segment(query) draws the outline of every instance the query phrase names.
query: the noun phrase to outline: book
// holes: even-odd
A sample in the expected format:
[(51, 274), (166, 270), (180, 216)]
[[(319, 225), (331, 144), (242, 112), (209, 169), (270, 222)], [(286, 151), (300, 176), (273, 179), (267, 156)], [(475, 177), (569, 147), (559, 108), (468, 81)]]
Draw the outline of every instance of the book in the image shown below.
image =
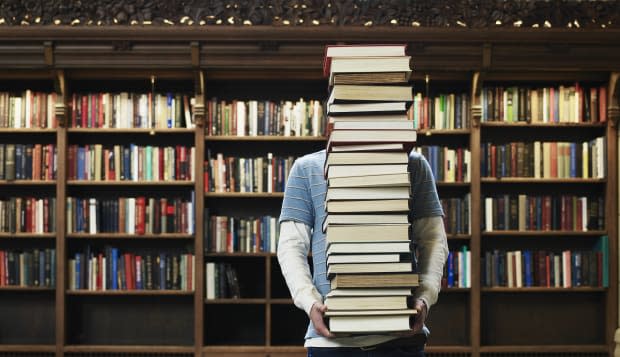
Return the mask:
[(369, 253), (375, 253), (379, 252), (384, 253), (407, 253), (411, 252), (411, 248), (410, 241), (405, 241), (403, 242), (365, 242), (343, 243), (333, 243), (328, 246), (327, 251), (327, 256), (334, 254), (346, 254)]
[(352, 164), (344, 165), (336, 164), (326, 165), (325, 172), (325, 176), (329, 179), (340, 177), (367, 176), (373, 175), (396, 174), (407, 174), (408, 170), (408, 166), (406, 162), (405, 163), (393, 164)]
[(353, 296), (404, 296), (411, 295), (413, 289), (405, 288), (349, 288), (347, 289), (334, 289), (329, 292), (326, 297)]
[(417, 138), (415, 130), (334, 130), (330, 133), (327, 145), (327, 152), (332, 151), (331, 147), (339, 145), (370, 143), (386, 143), (393, 142), (407, 144), (411, 145), (411, 144), (415, 143)]
[(333, 165), (357, 165), (380, 164), (408, 164), (408, 153), (404, 152), (366, 152), (362, 153), (358, 152), (339, 152), (329, 153), (325, 163), (326, 167)]
[(376, 115), (383, 114), (381, 115), (392, 114), (404, 114), (406, 113), (410, 103), (406, 101), (399, 101), (391, 100), (393, 101), (365, 103), (338, 103), (328, 104), (327, 111), (328, 116), (351, 115), (367, 115), (372, 114)]
[(360, 316), (358, 311), (353, 312), (327, 311), (328, 323), (329, 330), (334, 333), (354, 333), (387, 332), (404, 331), (409, 330), (413, 324), (416, 310), (371, 310)]
[(347, 310), (386, 310), (407, 309), (413, 307), (411, 296), (400, 296), (329, 296), (325, 299), (325, 303), (330, 311)]
[(376, 212), (402, 212), (410, 210), (410, 200), (406, 199), (378, 199), (376, 200), (341, 200), (343, 201), (331, 200), (326, 202), (325, 206), (328, 213)]
[(331, 148), (331, 152), (354, 152), (377, 151), (400, 151), (405, 150), (405, 146), (401, 143), (377, 143), (373, 144), (355, 144), (343, 145), (335, 146)]
[(401, 253), (397, 254), (334, 254), (330, 255), (327, 259), (327, 264), (359, 263), (393, 263), (410, 261), (411, 259), (410, 253)]
[(408, 214), (331, 214), (326, 216), (323, 224), (325, 228), (329, 225), (362, 225), (363, 228), (365, 225), (382, 224), (397, 224), (402, 225), (408, 223)]
[[(329, 85), (334, 84), (335, 76), (345, 74), (350, 76), (340, 77), (340, 82), (367, 83), (385, 83), (386, 79), (390, 83), (407, 83), (411, 75), (411, 70), (410, 66), (411, 56), (371, 56), (367, 57), (335, 57), (331, 59), (331, 63), (328, 74), (329, 78)], [(364, 77), (366, 80), (359, 80)], [(395, 82), (394, 79), (399, 79)]]
[(338, 85), (333, 87), (328, 98), (327, 104), (358, 102), (363, 102), (368, 101), (372, 102), (376, 101), (381, 102), (409, 102), (413, 101), (412, 88), (411, 86), (392, 85)]
[[(338, 225), (328, 224), (326, 227), (326, 237), (328, 244), (332, 243), (361, 242), (377, 242), (400, 241), (409, 241), (409, 232), (410, 224), (406, 221), (407, 217), (405, 214), (404, 221), (400, 224), (392, 224), (388, 225), (382, 224), (366, 224)], [(328, 215), (329, 218), (335, 215)]]
[[(342, 120), (338, 117), (332, 117), (329, 121), (332, 131), (333, 129), (340, 130), (415, 130), (414, 122), (406, 119), (400, 120), (379, 120), (375, 121), (365, 120)], [(364, 116), (359, 116), (359, 118), (367, 118)]]
[(407, 273), (412, 272), (412, 266), (411, 262), (391, 262), (389, 263), (340, 263), (328, 264), (327, 275), (328, 273), (328, 278), (333, 276), (343, 274), (372, 273)]
[(395, 287), (417, 287), (419, 284), (419, 278), (418, 274), (412, 273), (386, 273), (372, 274), (337, 274), (330, 280), (331, 289), (346, 288), (364, 288)]
[(334, 57), (374, 57), (397, 56), (405, 56), (407, 44), (355, 44), (353, 45), (326, 45), (325, 49), (323, 66), (324, 76), (327, 77), (331, 71), (331, 62)]
[(410, 195), (410, 187), (404, 186), (398, 187), (341, 187), (328, 189), (326, 196), (326, 201), (337, 200), (361, 200), (366, 199), (370, 200), (379, 199), (409, 199)]
[(409, 173), (392, 173), (390, 174), (364, 175), (354, 176), (334, 177), (328, 179), (328, 188), (351, 187), (389, 187), (406, 186), (410, 185), (410, 177)]

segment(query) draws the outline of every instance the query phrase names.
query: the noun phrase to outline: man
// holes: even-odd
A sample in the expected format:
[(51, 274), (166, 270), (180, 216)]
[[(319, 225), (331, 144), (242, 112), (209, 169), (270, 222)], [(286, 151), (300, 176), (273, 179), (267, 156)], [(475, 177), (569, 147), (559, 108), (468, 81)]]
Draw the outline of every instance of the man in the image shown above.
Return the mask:
[[(327, 185), (323, 173), (326, 151), (322, 150), (299, 158), (294, 164), (289, 175), (280, 217), (281, 228), (278, 249), (278, 258), (284, 276), (296, 306), (308, 313), (310, 323), (305, 338), (309, 357), (334, 356), (424, 356), (424, 343), (429, 332), (424, 323), (430, 307), (437, 301), (444, 266), (448, 253), (447, 242), (442, 219), (443, 214), (430, 167), (422, 155), (412, 152), (409, 158), (409, 171), (411, 175), (412, 197), (413, 204), (409, 214), (412, 225), (412, 236), (417, 246), (420, 285), (414, 292), (414, 308), (417, 312), (412, 332), (398, 336), (390, 335), (372, 335), (335, 337), (328, 329), (323, 319), (326, 307), (323, 303), (325, 296), (330, 290), (330, 285), (326, 272), (326, 240), (321, 228), (326, 214), (324, 208)], [(311, 247), (314, 273), (312, 279), (307, 258)]]

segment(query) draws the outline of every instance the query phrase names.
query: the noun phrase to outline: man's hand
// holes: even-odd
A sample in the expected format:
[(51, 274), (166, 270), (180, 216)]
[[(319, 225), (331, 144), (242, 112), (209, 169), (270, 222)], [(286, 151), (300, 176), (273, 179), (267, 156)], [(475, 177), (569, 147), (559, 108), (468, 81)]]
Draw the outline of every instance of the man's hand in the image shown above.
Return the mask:
[(315, 302), (312, 307), (310, 311), (310, 315), (309, 316), (315, 329), (319, 335), (330, 338), (335, 336), (329, 331), (324, 321), (324, 315), (327, 310), (327, 306), (326, 306), (319, 302)]
[(414, 304), (414, 308), (417, 312), (412, 329), (412, 330), (414, 334), (419, 333), (421, 332), (425, 322), (427, 314), (427, 307), (423, 300), (419, 299), (417, 299)]

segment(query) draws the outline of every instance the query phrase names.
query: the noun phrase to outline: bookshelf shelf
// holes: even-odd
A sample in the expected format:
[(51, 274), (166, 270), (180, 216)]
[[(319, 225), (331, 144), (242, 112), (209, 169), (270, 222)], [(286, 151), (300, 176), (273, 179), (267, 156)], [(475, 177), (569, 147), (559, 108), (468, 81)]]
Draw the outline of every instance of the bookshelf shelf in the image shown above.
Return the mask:
[(537, 123), (519, 122), (515, 123), (495, 122), (482, 122), (480, 124), (483, 129), (486, 127), (491, 128), (503, 128), (510, 129), (515, 127), (537, 129), (543, 128), (560, 129), (571, 129), (578, 130), (586, 128), (594, 128), (603, 129), (608, 125), (604, 122), (592, 123), (568, 123), (564, 122), (554, 123)]
[(524, 287), (518, 288), (496, 287), (482, 287), (480, 292), (487, 293), (603, 293), (607, 291), (607, 288), (589, 287), (575, 287), (567, 288), (545, 287)]
[(194, 296), (194, 291), (170, 290), (115, 290), (101, 291), (79, 290), (67, 290), (65, 294), (72, 296)]
[(325, 142), (327, 137), (317, 136), (205, 136), (205, 140), (208, 142), (228, 142), (232, 141), (237, 142), (302, 142)]
[(67, 186), (139, 186), (180, 186), (184, 186), (193, 187), (195, 182), (189, 181), (183, 181), (179, 180), (175, 181), (97, 181), (75, 180), (71, 180), (67, 181)]
[(9, 233), (4, 232), (0, 233), (0, 239), (52, 239), (56, 238), (56, 233), (25, 233), (21, 232), (17, 233)]
[(599, 237), (603, 235), (607, 234), (606, 231), (524, 231), (506, 230), (504, 231), (485, 231), (481, 232), (481, 237), (500, 237), (504, 236), (527, 237), (560, 237), (564, 236), (579, 237)]
[(488, 346), (480, 345), (480, 353), (512, 353), (516, 352), (523, 353), (574, 353), (578, 352), (585, 353), (606, 353), (608, 350), (608, 346), (600, 344), (596, 345), (572, 345), (569, 344), (565, 345), (518, 345)]
[(263, 252), (246, 253), (244, 252), (210, 252), (205, 254), (205, 258), (212, 257), (241, 257), (239, 258), (248, 257), (248, 258), (255, 257), (268, 257), (275, 256), (275, 253)]
[(269, 299), (269, 303), (276, 305), (291, 305), (293, 304), (293, 300), (291, 299)]
[(470, 182), (447, 182), (439, 181), (435, 183), (437, 184), (436, 185), (439, 189), (444, 188), (469, 188), (470, 186)]
[(418, 137), (443, 136), (466, 136), (470, 135), (471, 131), (470, 129), (422, 129), (417, 132)]
[(448, 240), (461, 241), (466, 241), (471, 239), (471, 235), (467, 234), (449, 234), (448, 232), (447, 237)]
[(55, 288), (35, 287), (10, 286), (1, 286), (0, 288), (0, 292), (4, 291), (7, 292), (9, 291), (14, 292), (19, 292), (40, 293), (48, 293), (55, 292)]
[(86, 240), (90, 239), (94, 240), (107, 239), (116, 239), (139, 240), (148, 239), (159, 240), (185, 240), (194, 239), (194, 235), (190, 234), (163, 233), (159, 234), (146, 234), (142, 235), (119, 233), (97, 233), (93, 234), (85, 233), (70, 233), (65, 236), (69, 239), (79, 239)]
[(587, 184), (591, 185), (600, 184), (604, 184), (608, 181), (605, 179), (592, 179), (572, 178), (560, 179), (542, 178), (520, 177), (513, 177), (491, 178), (486, 178), (481, 178), (481, 184), (512, 184), (510, 185), (519, 184), (534, 184), (538, 185), (553, 184)]
[(48, 344), (43, 345), (29, 344), (27, 345), (0, 345), (0, 352), (6, 352), (4, 351), (10, 352), (33, 353), (51, 353), (55, 352), (56, 346)]
[(182, 354), (189, 354), (194, 352), (193, 347), (189, 346), (150, 345), (130, 345), (132, 346), (124, 345), (66, 345), (63, 349), (64, 352), (69, 353), (151, 353)]
[(195, 130), (186, 128), (158, 128), (154, 129), (132, 128), (123, 129), (121, 128), (68, 128), (66, 133), (73, 134), (87, 135), (112, 134), (126, 134), (149, 135), (157, 135), (194, 134)]
[(252, 305), (259, 304), (265, 304), (267, 301), (267, 299), (251, 298), (227, 298), (223, 299), (205, 299), (205, 304), (210, 305), (237, 304), (248, 304)]
[(15, 134), (19, 135), (32, 134), (55, 134), (58, 130), (54, 128), (0, 128), (0, 134)]
[(285, 196), (283, 192), (266, 193), (246, 192), (227, 192), (223, 193), (215, 192), (205, 192), (205, 196), (208, 198), (233, 198), (256, 199), (262, 199), (266, 198), (281, 199)]
[(0, 180), (0, 185), (15, 186), (54, 186), (56, 185), (56, 181), (52, 180), (14, 180), (16, 181), (10, 180), (11, 181), (4, 180)]

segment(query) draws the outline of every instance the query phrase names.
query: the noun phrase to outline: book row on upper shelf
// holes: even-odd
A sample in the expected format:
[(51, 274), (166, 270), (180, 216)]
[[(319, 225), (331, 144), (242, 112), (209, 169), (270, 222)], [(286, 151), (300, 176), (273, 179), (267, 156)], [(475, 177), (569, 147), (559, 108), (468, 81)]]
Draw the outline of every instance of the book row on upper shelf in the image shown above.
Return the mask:
[(546, 87), (536, 88), (523, 86), (495, 87), (483, 87), (481, 91), (482, 113), (482, 121), (524, 122), (541, 123), (582, 123), (587, 122), (594, 123), (607, 121), (607, 88), (603, 86), (584, 87), (577, 83), (570, 86), (561, 85), (554, 87)]
[(40, 198), (28, 197), (12, 197), (0, 200), (0, 232), (5, 233), (32, 233), (39, 234), (56, 232), (56, 199), (53, 197)]
[(30, 248), (26, 249), (4, 249), (0, 250), (0, 287), (14, 286), (27, 287), (55, 288), (56, 283), (56, 251), (52, 248)]
[(408, 118), (412, 120), (416, 129), (435, 129), (439, 130), (448, 129), (466, 129), (470, 127), (469, 114), (471, 110), (471, 103), (470, 96), (464, 93), (454, 94), (456, 93), (440, 94), (431, 97), (424, 96), (420, 93), (415, 93), (412, 104), (408, 112)]
[(443, 214), (444, 227), (447, 234), (471, 234), (471, 218), (470, 214), (471, 210), (471, 194), (468, 193), (460, 197), (440, 198), (440, 201), (444, 215)]
[(605, 197), (593, 197), (569, 195), (528, 195), (524, 194), (514, 195), (503, 194), (490, 197), (483, 197), (482, 214), (483, 219), (481, 221), (483, 231), (509, 230), (528, 231), (594, 231), (605, 229)]
[(145, 234), (176, 233), (192, 234), (195, 232), (194, 199), (192, 194), (191, 198), (176, 197), (172, 198), (162, 197), (147, 197), (143, 196), (133, 197), (101, 198), (83, 198), (67, 197), (66, 229), (68, 234), (77, 233), (124, 233), (141, 235)]
[(230, 216), (208, 215), (204, 222), (205, 228), (205, 242), (204, 247), (206, 252), (224, 252), (231, 253), (235, 252), (248, 253), (268, 252), (275, 253), (279, 236), (279, 229), (278, 218), (273, 216), (249, 217), (236, 217)]
[(58, 156), (56, 144), (8, 144), (0, 143), (0, 180), (5, 180), (9, 181), (18, 180), (39, 180), (50, 181), (56, 179), (57, 159)]
[(512, 142), (504, 144), (483, 143), (481, 147), (481, 177), (514, 177), (551, 178), (589, 178), (602, 179), (606, 177), (607, 148), (605, 136), (582, 142)]
[(0, 92), (0, 128), (56, 128), (58, 124), (56, 118), (56, 114), (54, 108), (57, 98), (56, 93), (49, 93), (37, 92), (30, 90), (26, 90), (18, 95), (7, 92)]
[(155, 252), (152, 249), (148, 251), (132, 252), (122, 250), (116, 247), (107, 246), (102, 249), (86, 246), (83, 250), (75, 253), (68, 261), (68, 290), (106, 291), (123, 290), (172, 290), (193, 291), (195, 286), (195, 258), (194, 254), (178, 250)]
[(295, 159), (293, 156), (277, 156), (269, 153), (264, 157), (245, 157), (225, 156), (221, 153), (217, 153), (213, 158), (209, 151), (204, 166), (205, 192), (283, 192), (289, 172)]
[(140, 146), (135, 144), (113, 145), (92, 144), (90, 145), (68, 145), (67, 155), (68, 180), (143, 181), (170, 181), (175, 180), (190, 181), (194, 180), (195, 148), (181, 145), (171, 146)]
[(308, 100), (300, 99), (296, 102), (288, 100), (279, 101), (263, 100), (250, 100), (246, 101), (240, 100), (225, 101), (213, 98), (207, 102), (205, 130), (205, 135), (244, 136), (269, 136), (273, 135), (292, 136), (324, 136), (326, 131), (326, 119), (324, 115), (323, 104), (318, 100)]
[(577, 250), (565, 249), (556, 251), (540, 250), (499, 250), (485, 251), (481, 259), (481, 269), (482, 285), (486, 287), (508, 287), (512, 288), (531, 287), (560, 287), (565, 288), (587, 286), (609, 288), (609, 249), (608, 236), (601, 236), (592, 250)]
[(459, 148), (453, 149), (446, 146), (419, 146), (414, 148), (415, 151), (421, 154), (427, 159), (436, 182), (469, 182), (471, 179), (471, 153), (469, 149), (465, 148)]
[(159, 94), (155, 93), (141, 93), (122, 92), (118, 93), (94, 93), (82, 94), (74, 93), (71, 98), (71, 113), (68, 127), (77, 128), (147, 128), (151, 129), (162, 128), (194, 128), (194, 122), (192, 114), (195, 99), (187, 95), (176, 93)]

